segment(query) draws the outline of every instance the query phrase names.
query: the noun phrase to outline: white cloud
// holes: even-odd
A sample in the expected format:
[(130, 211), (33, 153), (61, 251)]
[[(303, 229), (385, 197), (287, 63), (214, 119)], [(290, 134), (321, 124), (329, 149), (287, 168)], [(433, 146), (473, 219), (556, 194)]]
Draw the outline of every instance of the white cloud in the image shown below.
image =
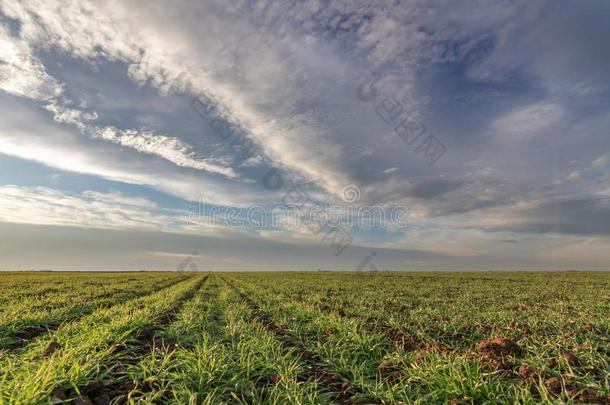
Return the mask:
[[(179, 166), (202, 170), (232, 178), (237, 176), (231, 168), (221, 166), (195, 157), (189, 146), (178, 139), (148, 131), (137, 131), (132, 129), (122, 130), (111, 127), (99, 128), (90, 123), (98, 118), (96, 112), (88, 112), (66, 106), (66, 99), (58, 99), (64, 87), (55, 79), (48, 75), (43, 65), (33, 52), (33, 48), (48, 46), (48, 42), (40, 43), (39, 41), (48, 39), (43, 27), (25, 25), (22, 34), (24, 38), (29, 38), (31, 43), (10, 35), (5, 27), (0, 26), (0, 88), (8, 93), (38, 101), (49, 111), (53, 113), (55, 121), (74, 125), (82, 132), (134, 149), (140, 152), (159, 156)], [(32, 19), (32, 14), (14, 5), (5, 5), (7, 12), (15, 17), (21, 17), (30, 24), (37, 24)], [(89, 56), (96, 50), (79, 43), (78, 48)], [(52, 10), (41, 5), (40, 12)], [(59, 45), (68, 45), (63, 40)], [(85, 12), (85, 6), (79, 10)], [(79, 36), (70, 36), (73, 40)], [(57, 29), (61, 26), (53, 24)], [(84, 19), (79, 23), (86, 23)], [(62, 36), (68, 33), (62, 32)], [(59, 11), (59, 6), (55, 11)]]
[(55, 121), (74, 125), (83, 133), (88, 127), (87, 121), (93, 121), (98, 118), (96, 112), (89, 113), (79, 109), (68, 108), (56, 99), (52, 99), (43, 107), (53, 113), (54, 119)]
[[(340, 148), (333, 143), (323, 127), (314, 125), (306, 115), (295, 113), (303, 95), (293, 83), (294, 63), (308, 60), (286, 60), (283, 53), (301, 48), (292, 46), (291, 38), (271, 35), (261, 35), (258, 27), (226, 11), (213, 2), (201, 6), (204, 10), (196, 24), (183, 24), (184, 18), (190, 11), (182, 6), (164, 8), (163, 13), (158, 13), (159, 9), (121, 2), (96, 3), (92, 2), (75, 2), (70, 5), (60, 2), (23, 1), (9, 3), (4, 12), (22, 22), (21, 36), (34, 46), (45, 47), (56, 46), (90, 61), (103, 54), (106, 58), (123, 60), (128, 63), (131, 76), (137, 82), (149, 82), (165, 91), (170, 83), (184, 73), (197, 91), (203, 91), (215, 101), (218, 109), (227, 120), (246, 130), (274, 160), (311, 178), (318, 179), (323, 186), (338, 193), (349, 180), (337, 167), (340, 163)], [(175, 156), (176, 151), (170, 149), (162, 154)], [(302, 47), (304, 53), (311, 52), (314, 47)]]
[(598, 264), (608, 263), (610, 260), (610, 238), (581, 238), (576, 239), (574, 238), (559, 245), (548, 247), (539, 251), (538, 254), (542, 259), (553, 262), (562, 263), (566, 263), (577, 268), (585, 263), (593, 262)]
[(399, 169), (396, 167), (393, 167), (386, 169), (381, 172), (386, 175), (390, 175), (396, 172)]
[(11, 94), (37, 100), (47, 100), (58, 95), (62, 92), (62, 87), (57, 81), (48, 75), (43, 65), (32, 55), (32, 51), (28, 43), (10, 35), (4, 26), (0, 26), (0, 89), (1, 89)]
[(493, 130), (502, 135), (519, 136), (523, 137), (528, 136), (534, 136), (542, 131), (547, 129), (558, 123), (562, 118), (564, 114), (562, 108), (553, 102), (546, 102), (535, 103), (517, 108), (498, 118), (492, 125)]
[(223, 175), (230, 178), (236, 177), (236, 173), (230, 168), (220, 166), (194, 157), (194, 152), (190, 150), (190, 147), (178, 139), (153, 133), (149, 131), (121, 130), (111, 127), (107, 127), (93, 130), (93, 137), (98, 138), (118, 144), (123, 146), (132, 148), (139, 152), (155, 155), (159, 156), (179, 166), (196, 169)]
[(37, 162), (55, 168), (66, 171), (99, 176), (106, 179), (131, 184), (145, 185), (187, 200), (196, 201), (203, 197), (212, 203), (224, 205), (245, 205), (270, 199), (273, 195), (252, 193), (252, 185), (240, 182), (226, 182), (216, 176), (210, 176), (205, 172), (187, 172), (165, 160), (142, 154), (134, 156), (129, 150), (119, 150), (112, 144), (80, 137), (51, 121), (46, 120), (39, 108), (5, 104), (5, 117), (0, 123), (0, 153)]
[[(352, 157), (343, 145), (353, 140), (341, 138), (340, 131), (349, 132), (340, 120), (354, 120), (353, 126), (366, 134), (380, 132), (368, 117), (347, 116), (343, 113), (362, 107), (355, 96), (356, 78), (380, 66), (392, 65), (395, 74), (383, 80), (382, 86), (401, 96), (413, 93), (413, 81), (418, 63), (442, 62), (448, 58), (443, 44), (450, 40), (466, 39), (477, 32), (472, 23), (488, 28), (507, 18), (506, 7), (493, 7), (476, 13), (439, 15), (433, 7), (416, 3), (385, 8), (372, 7), (361, 2), (341, 1), (322, 7), (306, 3), (286, 7), (280, 4), (268, 4), (251, 10), (245, 5), (226, 6), (223, 2), (210, 1), (195, 5), (181, 2), (151, 7), (146, 2), (75, 2), (68, 6), (64, 3), (31, 0), (9, 3), (4, 12), (22, 22), (21, 35), (34, 47), (56, 47), (94, 63), (100, 56), (129, 64), (129, 75), (137, 83), (156, 86), (164, 94), (178, 78), (190, 83), (194, 93), (202, 92), (209, 97), (218, 114), (253, 138), (265, 154), (278, 165), (316, 182), (328, 192), (338, 197), (345, 184), (358, 184), (348, 166)], [(211, 166), (211, 162), (197, 162), (178, 140), (160, 138), (151, 143), (148, 132), (106, 136), (111, 141), (165, 158), (181, 166), (201, 168), (231, 176), (231, 169)], [(356, 44), (355, 57), (344, 60), (334, 47), (340, 43), (324, 40), (338, 32), (349, 32)], [(332, 116), (334, 124), (330, 124), (323, 119), (324, 113)], [(380, 187), (388, 189), (387, 179), (379, 179)], [(427, 31), (419, 27), (436, 25), (441, 28)], [(310, 105), (321, 105), (322, 111), (312, 111)], [(260, 21), (271, 22), (261, 28)], [(400, 194), (400, 189), (389, 194)]]
[(116, 191), (104, 193), (97, 191), (84, 191), (82, 195), (93, 200), (100, 201), (109, 204), (127, 206), (136, 207), (144, 209), (155, 209), (160, 207), (154, 202), (145, 198), (128, 196), (125, 195)]
[(198, 170), (204, 170), (211, 173), (220, 174), (230, 178), (238, 177), (230, 167), (224, 167), (202, 159), (197, 159), (190, 146), (176, 138), (151, 132), (153, 131), (128, 129), (122, 130), (113, 127), (97, 127), (89, 122), (98, 119), (95, 112), (90, 113), (77, 109), (69, 108), (56, 100), (52, 100), (46, 104), (45, 108), (53, 113), (55, 121), (74, 125), (83, 133), (95, 138), (102, 139), (122, 146), (131, 148), (139, 152), (158, 156), (181, 167), (186, 167)]
[[(96, 64), (100, 59), (126, 62), (130, 78), (139, 84), (156, 86), (163, 94), (179, 76), (191, 82), (193, 92), (203, 92), (209, 97), (218, 114), (259, 142), (261, 149), (281, 167), (291, 169), (307, 179), (317, 180), (329, 192), (338, 194), (346, 184), (354, 183), (342, 141), (333, 129), (341, 129), (342, 121), (332, 128), (312, 106), (338, 106), (323, 113), (333, 116), (338, 111), (359, 111), (351, 78), (379, 67), (392, 66), (395, 75), (384, 80), (384, 87), (401, 96), (411, 93), (417, 67), (459, 62), (491, 35), (494, 45), (490, 56), (482, 51), (469, 74), (469, 79), (498, 80), (524, 63), (523, 57), (511, 64), (510, 43), (522, 23), (515, 23), (515, 17), (522, 13), (534, 18), (540, 8), (521, 1), (514, 7), (496, 3), (468, 10), (439, 8), (433, 3), (412, 3), (378, 8), (355, 1), (339, 1), (322, 8), (309, 2), (297, 3), (288, 10), (282, 3), (264, 3), (250, 13), (247, 5), (231, 5), (212, 0), (198, 4), (161, 2), (153, 7), (147, 2), (43, 1), (42, 0), (5, 1), (3, 12), (20, 21), (20, 39), (30, 56), (32, 49), (58, 50)], [(226, 187), (174, 170), (158, 174), (137, 154), (133, 163), (127, 163), (108, 155), (115, 153), (94, 143), (70, 152), (71, 144), (54, 145), (42, 139), (31, 142), (3, 135), (7, 153), (60, 167), (151, 186), (196, 200), (203, 189), (207, 199), (234, 203), (244, 197), (246, 187), (235, 193), (228, 192), (235, 184)], [(56, 120), (75, 125), (85, 132), (92, 131), (97, 138), (167, 160), (175, 165), (235, 177), (233, 170), (210, 160), (200, 160), (181, 138), (145, 130), (141, 131), (92, 126), (86, 112), (50, 103), (47, 108), (54, 112)], [(523, 106), (507, 112), (490, 126), (500, 136), (510, 139), (536, 135), (557, 125), (569, 114), (559, 100), (546, 100)], [(401, 201), (408, 181), (397, 181), (395, 175), (362, 187), (365, 198)], [(380, 131), (372, 131), (366, 117), (350, 117), (358, 131), (377, 137)], [(355, 49), (351, 59), (332, 46), (354, 43)], [(343, 30), (352, 36), (343, 44), (331, 40)], [(477, 195), (476, 202), (498, 199), (492, 193)], [(415, 206), (413, 212), (424, 215), (431, 210)], [(465, 194), (464, 203), (471, 203), (472, 197)], [(260, 195), (245, 198), (266, 198)]]
[(577, 180), (581, 177), (582, 173), (579, 171), (577, 170), (572, 172), (568, 175), (567, 179), (571, 181)]
[(0, 186), (0, 221), (14, 223), (73, 226), (91, 228), (116, 229), (136, 229), (169, 230), (178, 218), (151, 212), (155, 206), (153, 202), (140, 198), (136, 199), (124, 196), (118, 193), (105, 194), (91, 191), (80, 194), (70, 194), (44, 187), (25, 187), (13, 185)]
[(610, 154), (606, 153), (601, 156), (593, 161), (591, 165), (595, 168), (600, 169), (606, 166), (610, 160)]

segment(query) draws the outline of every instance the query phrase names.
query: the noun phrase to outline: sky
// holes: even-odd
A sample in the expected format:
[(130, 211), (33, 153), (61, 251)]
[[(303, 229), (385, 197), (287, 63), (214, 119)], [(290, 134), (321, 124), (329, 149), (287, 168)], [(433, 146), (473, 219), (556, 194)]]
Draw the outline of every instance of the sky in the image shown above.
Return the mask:
[[(505, 270), (608, 270), (610, 265), (610, 5), (607, 1), (424, 1), (174, 1), (0, 0), (0, 270)], [(301, 213), (332, 205), (340, 215), (305, 221)], [(384, 220), (366, 226), (353, 219), (370, 209), (379, 209)], [(278, 221), (262, 221), (260, 216), (282, 211)], [(286, 212), (299, 213), (292, 222)]]

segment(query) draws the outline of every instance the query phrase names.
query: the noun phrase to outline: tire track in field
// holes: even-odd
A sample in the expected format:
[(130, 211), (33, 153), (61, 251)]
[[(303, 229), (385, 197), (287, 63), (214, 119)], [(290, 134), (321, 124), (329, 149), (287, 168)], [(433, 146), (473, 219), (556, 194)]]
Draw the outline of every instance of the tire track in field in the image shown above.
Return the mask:
[[(56, 331), (62, 324), (76, 321), (102, 307), (104, 305), (95, 305), (81, 312), (77, 315), (68, 317), (59, 321), (42, 325), (35, 325), (26, 327), (19, 330), (14, 333), (5, 336), (5, 338), (18, 338), (16, 342), (4, 345), (0, 345), (0, 350), (9, 351), (16, 350), (25, 347), (32, 341), (43, 334)], [(171, 287), (179, 283), (188, 280), (194, 276), (184, 278), (177, 278), (159, 288), (151, 290), (145, 293), (132, 295), (123, 297), (107, 306), (108, 308), (128, 302), (128, 301), (144, 297)], [(103, 294), (98, 297), (97, 298), (103, 297)]]
[[(78, 389), (79, 395), (76, 390), (69, 389), (68, 391), (56, 389), (54, 394), (62, 399), (70, 399), (81, 405), (104, 405), (112, 403), (125, 403), (124, 398), (135, 386), (133, 382), (121, 376), (121, 372), (128, 366), (137, 364), (140, 360), (153, 351), (158, 344), (154, 335), (176, 320), (181, 308), (199, 292), (200, 292), (209, 278), (209, 273), (188, 292), (177, 300), (165, 313), (158, 316), (148, 324), (134, 331), (135, 343), (127, 344), (114, 351), (115, 355), (131, 353), (130, 357), (124, 358), (108, 373), (103, 378), (112, 380), (110, 384), (105, 384), (99, 379), (92, 380), (85, 386)], [(163, 345), (163, 339), (160, 344)]]
[(362, 394), (362, 389), (336, 373), (330, 372), (319, 354), (311, 351), (297, 341), (294, 335), (287, 328), (277, 325), (260, 307), (257, 303), (245, 294), (233, 283), (219, 276), (225, 283), (230, 286), (252, 310), (254, 314), (254, 318), (259, 320), (262, 325), (270, 332), (276, 336), (283, 344), (295, 350), (306, 367), (302, 382), (308, 382), (312, 378), (318, 382), (322, 392), (330, 394), (332, 400), (336, 403), (346, 404), (363, 403), (371, 404), (384, 403), (378, 399), (368, 398), (359, 398), (356, 400), (352, 400), (353, 395)]

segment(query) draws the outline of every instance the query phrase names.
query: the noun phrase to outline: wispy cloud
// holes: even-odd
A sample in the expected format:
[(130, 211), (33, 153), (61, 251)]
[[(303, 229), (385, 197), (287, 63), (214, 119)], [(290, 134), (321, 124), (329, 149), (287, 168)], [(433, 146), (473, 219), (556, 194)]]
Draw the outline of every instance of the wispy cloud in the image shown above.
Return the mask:
[(33, 54), (30, 46), (27, 42), (13, 36), (9, 32), (4, 26), (0, 26), (0, 66), (0, 89), (12, 94), (37, 100), (47, 100), (57, 96), (62, 92), (62, 87), (55, 79), (48, 75), (43, 65)]
[(132, 148), (140, 152), (159, 156), (179, 166), (202, 170), (223, 175), (231, 178), (236, 177), (236, 173), (230, 168), (222, 167), (208, 162), (204, 160), (199, 160), (194, 157), (194, 153), (189, 146), (177, 139), (163, 135), (156, 134), (149, 131), (121, 130), (110, 127), (106, 127), (102, 129), (98, 129), (93, 132), (93, 137), (103, 139), (123, 146)]
[(97, 192), (86, 192), (79, 194), (69, 194), (53, 189), (42, 187), (23, 187), (12, 185), (0, 186), (0, 221), (16, 223), (48, 225), (56, 225), (75, 226), (88, 228), (127, 229), (172, 230), (180, 222), (179, 217), (153, 213), (152, 209), (156, 208), (154, 203), (140, 198), (130, 198), (117, 193), (104, 194)]
[[(254, 203), (277, 204), (293, 184), (308, 183), (317, 201), (338, 200), (345, 185), (357, 185), (362, 193), (360, 204), (407, 205), (413, 226), (422, 241), (392, 229), (356, 231), (358, 243), (431, 253), (422, 260), (452, 256), (484, 261), (492, 259), (478, 253), (510, 251), (513, 256), (541, 260), (521, 243), (506, 243), (498, 240), (537, 240), (529, 245), (543, 246), (545, 238), (568, 238), (578, 234), (603, 238), (607, 210), (593, 199), (606, 197), (610, 186), (607, 130), (610, 118), (604, 106), (610, 99), (610, 59), (607, 47), (609, 6), (599, 3), (579, 5), (546, 1), (482, 2), (468, 0), (459, 9), (437, 0), (378, 5), (364, 0), (234, 3), (218, 1), (138, 2), (111, 1), (7, 0), (0, 2), (0, 105), (4, 109), (0, 129), (0, 154), (19, 159), (19, 165), (0, 184), (11, 185), (6, 202), (11, 208), (19, 195), (35, 201), (29, 207), (43, 223), (43, 204), (49, 204), (49, 223), (72, 225), (70, 218), (60, 219), (70, 209), (50, 202), (52, 196), (74, 202), (74, 211), (101, 204), (111, 217), (112, 227), (131, 227), (140, 222), (160, 227), (176, 219), (161, 213), (168, 199), (185, 205), (200, 199), (225, 207), (244, 207)], [(397, 101), (450, 151), (434, 168), (416, 158), (379, 113), (379, 103), (388, 96)], [(286, 227), (272, 231), (246, 230), (235, 239), (250, 237), (275, 243), (284, 240), (293, 246), (313, 244), (305, 229)], [(74, 180), (74, 184), (88, 183), (87, 192), (50, 191), (43, 180), (54, 171), (95, 178)], [(254, 156), (242, 157), (210, 125), (211, 119), (254, 143)], [(379, 99), (369, 103), (358, 100), (357, 87), (364, 77), (375, 79)], [(274, 166), (285, 182), (278, 190), (268, 190), (261, 179)], [(148, 219), (134, 214), (130, 198), (152, 216)], [(188, 105), (197, 96), (202, 102), (199, 115)], [(92, 227), (105, 221), (88, 210)], [(25, 210), (14, 212), (15, 222), (26, 221)], [(114, 182), (103, 190), (95, 189), (97, 181)], [(27, 179), (20, 166), (36, 172)]]

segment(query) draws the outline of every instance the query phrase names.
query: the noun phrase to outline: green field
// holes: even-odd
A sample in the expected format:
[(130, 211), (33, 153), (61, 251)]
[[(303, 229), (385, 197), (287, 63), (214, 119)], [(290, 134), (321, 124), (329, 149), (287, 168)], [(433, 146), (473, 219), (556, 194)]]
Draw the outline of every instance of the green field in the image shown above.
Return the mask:
[(133, 403), (355, 403), (610, 403), (610, 273), (303, 273), (4, 273), (0, 274), (0, 404), (59, 403), (65, 401), (76, 404)]

